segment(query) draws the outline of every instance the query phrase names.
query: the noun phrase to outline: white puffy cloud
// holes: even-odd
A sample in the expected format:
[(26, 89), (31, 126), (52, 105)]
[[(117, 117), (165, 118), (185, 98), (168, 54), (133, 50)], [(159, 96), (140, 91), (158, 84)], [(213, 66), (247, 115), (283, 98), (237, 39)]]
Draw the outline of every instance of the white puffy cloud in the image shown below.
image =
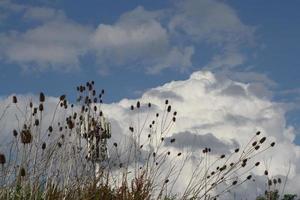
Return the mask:
[(22, 20), (29, 24), (25, 30), (9, 30), (0, 34), (0, 59), (12, 63), (17, 63), (23, 67), (34, 66), (37, 70), (50, 69), (68, 70), (80, 68), (80, 58), (90, 53), (96, 56), (100, 72), (105, 73), (116, 67), (136, 68), (150, 74), (156, 74), (166, 69), (173, 69), (184, 72), (193, 67), (193, 57), (199, 52), (195, 50), (205, 41), (214, 47), (214, 55), (206, 66), (208, 69), (223, 68), (231, 68), (242, 65), (247, 59), (240, 51), (240, 45), (254, 42), (254, 28), (246, 25), (240, 20), (235, 10), (223, 2), (203, 0), (199, 1), (189, 0), (170, 4), (170, 8), (166, 9), (148, 11), (141, 6), (122, 14), (116, 22), (111, 24), (100, 23), (95, 27), (83, 25), (68, 18), (62, 10), (45, 7), (41, 7), (17, 4), (7, 1), (1, 2), (0, 7), (6, 11), (5, 16), (15, 12), (19, 13)]
[[(259, 129), (267, 138), (268, 142), (275, 141), (277, 145), (272, 149), (264, 153), (257, 158), (263, 163), (270, 163), (266, 166), (271, 175), (284, 177), (290, 167), (289, 179), (287, 183), (286, 192), (293, 192), (299, 194), (295, 185), (300, 182), (300, 147), (294, 144), (295, 135), (295, 131), (293, 127), (288, 125), (285, 118), (286, 111), (282, 104), (273, 101), (267, 98), (263, 98), (250, 90), (253, 83), (245, 83), (234, 81), (227, 77), (220, 77), (208, 71), (199, 71), (193, 73), (189, 79), (181, 81), (173, 81), (147, 91), (139, 99), (124, 99), (119, 102), (103, 105), (104, 114), (112, 121), (113, 127), (112, 140), (122, 143), (129, 132), (127, 131), (129, 126), (148, 116), (148, 121), (150, 123), (156, 112), (163, 112), (165, 99), (169, 99), (172, 106), (172, 110), (178, 111), (176, 124), (166, 136), (166, 139), (176, 137), (178, 144), (169, 146), (176, 151), (186, 150), (194, 152), (192, 157), (200, 159), (200, 153), (203, 147), (210, 147), (215, 153), (228, 152), (238, 147), (242, 148)], [(250, 183), (249, 187), (241, 187), (241, 189), (236, 191), (239, 194), (255, 195), (258, 188)], [(263, 176), (264, 165), (254, 172), (257, 176), (257, 184), (263, 187), (265, 179)], [(134, 114), (129, 111), (129, 107), (136, 104), (137, 100), (142, 103), (142, 110), (140, 114)], [(4, 130), (7, 132), (9, 125), (16, 125), (16, 120), (7, 119), (1, 122), (1, 126), (6, 123)], [(1, 114), (6, 104), (11, 101), (11, 97), (1, 99)], [(53, 98), (48, 98), (48, 104), (53, 108), (57, 99)], [(152, 103), (152, 109), (148, 114), (147, 107), (148, 102)], [(187, 169), (183, 171), (184, 175), (189, 176), (191, 171)], [(14, 118), (13, 112), (10, 110), (9, 118)], [(52, 115), (53, 109), (48, 109), (49, 115)], [(192, 165), (193, 161), (187, 162), (187, 167)], [(4, 135), (2, 133), (0, 141), (4, 141)], [(141, 139), (146, 139), (148, 135), (144, 134)], [(180, 180), (182, 184), (187, 180)], [(217, 144), (216, 151), (213, 150)], [(243, 188), (248, 191), (241, 191)], [(31, 98), (27, 97), (27, 101)]]

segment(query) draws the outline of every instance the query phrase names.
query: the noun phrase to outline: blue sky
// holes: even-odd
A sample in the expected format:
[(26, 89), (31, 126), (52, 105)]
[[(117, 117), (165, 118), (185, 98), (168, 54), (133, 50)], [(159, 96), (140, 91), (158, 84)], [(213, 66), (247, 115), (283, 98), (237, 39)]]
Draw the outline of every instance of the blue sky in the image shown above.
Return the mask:
[[(137, 98), (146, 90), (173, 80), (183, 80), (188, 78), (192, 72), (200, 70), (210, 70), (217, 74), (225, 74), (236, 80), (243, 82), (258, 82), (258, 87), (264, 98), (269, 98), (277, 102), (283, 102), (291, 107), (290, 111), (287, 116), (288, 123), (300, 129), (300, 113), (297, 108), (300, 100), (299, 78), (300, 62), (297, 55), (300, 50), (300, 25), (299, 1), (290, 1), (286, 2), (278, 1), (170, 1), (100, 1), (96, 0), (84, 1), (61, 0), (51, 1), (44, 0), (36, 1), (6, 1), (0, 2), (0, 95), (5, 96), (14, 93), (21, 94), (44, 92), (54, 97), (66, 92), (73, 99), (75, 93), (70, 90), (80, 83), (95, 79), (97, 87), (107, 90), (106, 102), (114, 102), (124, 98)], [(107, 40), (107, 35), (114, 35), (111, 39)]]

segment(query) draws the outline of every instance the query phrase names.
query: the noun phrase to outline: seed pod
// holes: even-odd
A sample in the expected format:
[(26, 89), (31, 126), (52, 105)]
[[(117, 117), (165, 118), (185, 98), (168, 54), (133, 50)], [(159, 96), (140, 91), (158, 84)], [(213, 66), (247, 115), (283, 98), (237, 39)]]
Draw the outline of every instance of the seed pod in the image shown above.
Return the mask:
[(53, 127), (51, 126), (49, 126), (48, 131), (51, 133), (53, 131)]
[(256, 134), (256, 135), (260, 135), (261, 132), (259, 130)]
[(45, 141), (42, 145), (42, 149), (43, 151), (46, 147), (46, 145)]
[(21, 171), (19, 172), (21, 177), (22, 177), (26, 176), (26, 172), (24, 168), (23, 167), (19, 170)]
[(148, 107), (150, 108), (151, 107), (151, 103), (148, 103)]
[(236, 150), (235, 148), (235, 153), (238, 153), (239, 152), (239, 148), (237, 148)]
[(13, 101), (12, 99), (13, 103), (15, 103), (16, 105), (17, 101), (17, 97), (15, 96), (13, 96)]
[(259, 166), (260, 164), (260, 162), (258, 162), (254, 164), (256, 165), (254, 166)]
[(275, 142), (273, 142), (269, 145), (272, 147), (276, 146), (275, 145)]
[(266, 139), (266, 137), (262, 137), (264, 138), (261, 138), (259, 142), (262, 144)]
[(177, 114), (177, 112), (175, 110), (173, 114), (175, 117)]
[(169, 179), (167, 179), (166, 178), (165, 183), (168, 183), (169, 181)]
[(59, 99), (61, 100), (59, 101), (64, 101), (66, 97), (66, 95), (61, 95)]
[(5, 155), (0, 153), (0, 164), (3, 165), (7, 162), (6, 161)]
[(139, 108), (140, 108), (140, 102), (138, 100), (136, 107)]
[(256, 141), (252, 143), (252, 146), (256, 146), (257, 142), (258, 141)]
[(259, 145), (255, 147), (255, 150), (257, 150), (261, 147)]
[(134, 110), (134, 106), (132, 104), (130, 108), (132, 110)]
[(268, 176), (266, 175), (268, 175), (268, 171), (266, 169), (264, 172), (264, 175)]
[(170, 104), (167, 108), (167, 112), (171, 112), (171, 106)]
[(249, 175), (247, 178), (249, 181), (252, 177), (252, 175)]
[(39, 106), (39, 110), (41, 113), (44, 109), (42, 102)]
[(38, 126), (39, 124), (39, 120), (37, 119), (35, 119), (35, 126)]
[(33, 107), (33, 103), (31, 101), (29, 104), (30, 109), (31, 108)]
[(225, 155), (224, 154), (220, 156), (221, 159), (225, 158)]
[(118, 146), (117, 143), (113, 143), (113, 144), (116, 148)]
[(234, 185), (238, 184), (237, 183), (237, 181), (235, 181), (231, 184)]
[(166, 106), (169, 102), (168, 100), (165, 100), (165, 101)]
[(281, 184), (281, 178), (278, 178), (278, 183)]
[(176, 117), (173, 117), (172, 120), (174, 122), (176, 122)]
[(172, 143), (176, 142), (175, 141), (175, 138), (174, 138), (169, 141)]
[(183, 153), (178, 153), (177, 156), (179, 156)]
[(30, 130), (26, 129), (25, 129), (21, 131), (21, 143), (26, 144), (32, 143), (31, 142), (32, 140), (32, 136)]
[(18, 136), (18, 134), (17, 130), (14, 129), (13, 132), (13, 136), (16, 137)]
[(43, 92), (42, 93), (41, 91), (40, 96), (39, 98), (40, 102), (44, 102), (45, 100), (45, 96)]

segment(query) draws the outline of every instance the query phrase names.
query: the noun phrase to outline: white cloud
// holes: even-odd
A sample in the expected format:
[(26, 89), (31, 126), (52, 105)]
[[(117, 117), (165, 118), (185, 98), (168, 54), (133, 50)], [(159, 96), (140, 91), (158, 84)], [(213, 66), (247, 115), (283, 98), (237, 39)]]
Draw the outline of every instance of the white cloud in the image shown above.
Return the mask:
[(80, 56), (86, 54), (88, 38), (91, 31), (89, 27), (83, 26), (67, 19), (61, 19), (59, 20), (53, 20), (36, 27), (23, 32), (13, 31), (14, 32), (5, 33), (0, 35), (0, 49), (1, 57), (7, 62), (17, 63), (24, 67), (34, 68), (34, 69), (39, 71), (50, 68), (50, 69), (66, 71), (73, 69), (79, 69), (80, 61)]
[[(214, 150), (214, 145), (218, 145), (216, 152), (222, 151), (226, 152), (231, 151), (237, 146), (243, 147), (249, 140), (257, 130), (261, 130), (263, 135), (267, 136), (267, 142), (275, 141), (278, 144), (273, 149), (263, 154), (259, 158), (262, 163), (271, 161), (268, 167), (272, 176), (285, 176), (289, 167), (288, 163), (291, 162), (291, 169), (287, 186), (286, 192), (291, 192), (298, 193), (296, 186), (300, 181), (300, 148), (294, 144), (295, 134), (294, 128), (288, 125), (285, 118), (286, 111), (282, 104), (277, 103), (253, 93), (251, 87), (253, 83), (245, 83), (234, 81), (227, 77), (220, 77), (210, 72), (199, 71), (192, 74), (189, 79), (181, 81), (173, 81), (161, 86), (151, 89), (143, 94), (141, 98), (134, 100), (124, 99), (119, 102), (110, 104), (104, 104), (103, 109), (106, 114), (113, 122), (113, 131), (112, 136), (114, 141), (123, 141), (122, 138), (128, 134), (128, 126), (147, 116), (147, 109), (144, 110), (144, 104), (142, 104), (143, 109), (140, 115), (132, 114), (129, 110), (130, 105), (135, 105), (136, 101), (139, 100), (143, 103), (151, 102), (153, 106), (148, 119), (150, 123), (156, 112), (162, 111), (165, 99), (168, 98), (172, 106), (172, 109), (178, 111), (176, 125), (166, 137), (178, 136), (177, 141), (179, 146), (173, 146), (173, 150), (193, 149), (194, 153), (193, 156), (198, 159), (201, 151), (195, 143), (200, 140), (199, 148), (206, 146), (210, 147)], [(237, 194), (243, 194), (246, 192), (250, 199), (255, 199), (252, 195), (256, 195), (256, 186), (250, 184), (250, 187), (240, 187), (248, 190), (246, 191), (236, 190)], [(259, 177), (263, 174), (264, 166), (254, 171), (258, 175), (255, 179), (257, 180), (257, 184), (263, 186), (264, 177)], [(1, 99), (1, 111), (6, 103), (12, 99)], [(231, 87), (238, 87), (239, 94), (232, 93)], [(186, 169), (183, 175), (190, 176), (190, 170)], [(142, 139), (147, 139), (147, 134), (142, 134)], [(15, 120), (8, 120), (6, 126)], [(192, 162), (187, 162), (187, 166), (192, 166)], [(188, 133), (188, 137), (184, 137), (183, 133)], [(195, 137), (194, 143), (189, 142)], [(1, 141), (3, 141), (3, 135), (1, 135)], [(186, 180), (182, 179), (181, 184)], [(14, 118), (13, 113), (10, 117)]]
[(112, 67), (135, 68), (150, 74), (155, 74), (167, 69), (174, 69), (186, 73), (193, 65), (192, 58), (199, 52), (195, 49), (205, 41), (214, 48), (214, 55), (206, 66), (208, 69), (231, 68), (242, 65), (248, 58), (239, 51), (241, 45), (254, 42), (254, 28), (242, 23), (234, 9), (222, 2), (202, 0), (200, 1), (190, 0), (186, 1), (179, 1), (167, 9), (149, 11), (140, 6), (121, 15), (115, 23), (109, 24), (101, 23), (94, 28), (83, 25), (69, 19), (62, 10), (57, 9), (16, 4), (6, 1), (0, 5), (10, 12), (18, 12), (26, 22), (39, 22), (32, 27), (28, 26), (27, 30), (23, 31), (14, 30), (6, 31), (0, 35), (0, 58), (6, 62), (17, 63), (23, 66), (36, 66), (37, 70), (50, 69), (78, 69), (80, 65), (80, 58), (88, 53), (95, 54), (100, 67), (99, 72), (108, 73)]

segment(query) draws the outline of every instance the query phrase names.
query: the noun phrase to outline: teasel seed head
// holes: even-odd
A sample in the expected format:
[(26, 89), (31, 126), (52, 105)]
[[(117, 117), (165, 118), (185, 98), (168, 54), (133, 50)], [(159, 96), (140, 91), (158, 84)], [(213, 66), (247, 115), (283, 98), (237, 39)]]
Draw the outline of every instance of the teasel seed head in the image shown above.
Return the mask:
[(151, 107), (151, 103), (149, 101), (148, 105), (149, 109)]
[(277, 178), (279, 179), (277, 180), (280, 185), (281, 183), (281, 178)]
[(260, 147), (258, 144), (255, 148), (255, 150), (258, 150)]
[(29, 104), (30, 109), (31, 108), (33, 107), (33, 103), (31, 101)]
[(257, 131), (256, 135), (260, 135), (261, 132), (259, 131)]
[(258, 141), (254, 141), (252, 144), (252, 146), (256, 146), (257, 142)]
[(132, 104), (130, 108), (132, 110), (134, 110), (134, 106)]
[(174, 122), (176, 122), (176, 117), (173, 117), (172, 120)]
[(46, 149), (46, 145), (45, 141), (42, 145), (42, 150), (45, 150)]
[(16, 129), (14, 129), (13, 132), (13, 136), (16, 137), (18, 136), (18, 133)]
[(167, 179), (166, 178), (165, 183), (168, 183), (169, 181), (169, 179)]
[(259, 166), (260, 164), (260, 162), (256, 162), (255, 165), (255, 166)]
[(252, 177), (252, 175), (248, 175), (250, 176), (247, 176), (247, 178), (249, 181)]
[(115, 146), (116, 148), (118, 146), (116, 142), (112, 144)]
[(165, 100), (165, 101), (166, 106), (169, 102), (168, 100)]
[(26, 144), (32, 143), (31, 142), (32, 140), (32, 136), (30, 130), (26, 129), (25, 129), (21, 131), (21, 143)]
[(238, 153), (239, 152), (239, 148), (237, 148), (236, 150), (235, 148), (235, 153)]
[(268, 180), (268, 185), (271, 186), (272, 184), (272, 180)]
[(167, 108), (167, 112), (171, 112), (171, 106), (170, 104)]
[(264, 138), (261, 138), (259, 142), (262, 144), (266, 139), (266, 137), (262, 137)]
[(41, 102), (39, 106), (39, 110), (41, 113), (44, 109), (44, 107), (42, 103)]
[(272, 147), (276, 146), (275, 145), (275, 142), (273, 142), (269, 145)]
[(59, 101), (64, 101), (66, 97), (66, 95), (62, 94), (64, 95), (61, 95), (59, 99), (61, 100)]
[(220, 156), (221, 159), (225, 158), (225, 155), (224, 154)]
[(4, 154), (0, 153), (0, 164), (3, 165), (6, 163), (6, 158)]
[(268, 175), (268, 171), (266, 169), (264, 172), (264, 175), (268, 176), (266, 175)]
[(140, 108), (140, 102), (138, 100), (137, 103), (136, 107), (139, 108)]
[(17, 102), (17, 97), (15, 96), (13, 96), (13, 98), (12, 102), (16, 104)]
[(236, 179), (235, 181), (233, 181), (232, 185), (236, 185), (237, 183)]
[(181, 156), (182, 153), (180, 151), (177, 155), (177, 156)]
[(40, 102), (45, 102), (45, 96), (43, 92), (41, 92), (39, 98)]
[(26, 176), (26, 172), (24, 168), (22, 167), (21, 166), (20, 172), (19, 172), (21, 177), (25, 177)]

